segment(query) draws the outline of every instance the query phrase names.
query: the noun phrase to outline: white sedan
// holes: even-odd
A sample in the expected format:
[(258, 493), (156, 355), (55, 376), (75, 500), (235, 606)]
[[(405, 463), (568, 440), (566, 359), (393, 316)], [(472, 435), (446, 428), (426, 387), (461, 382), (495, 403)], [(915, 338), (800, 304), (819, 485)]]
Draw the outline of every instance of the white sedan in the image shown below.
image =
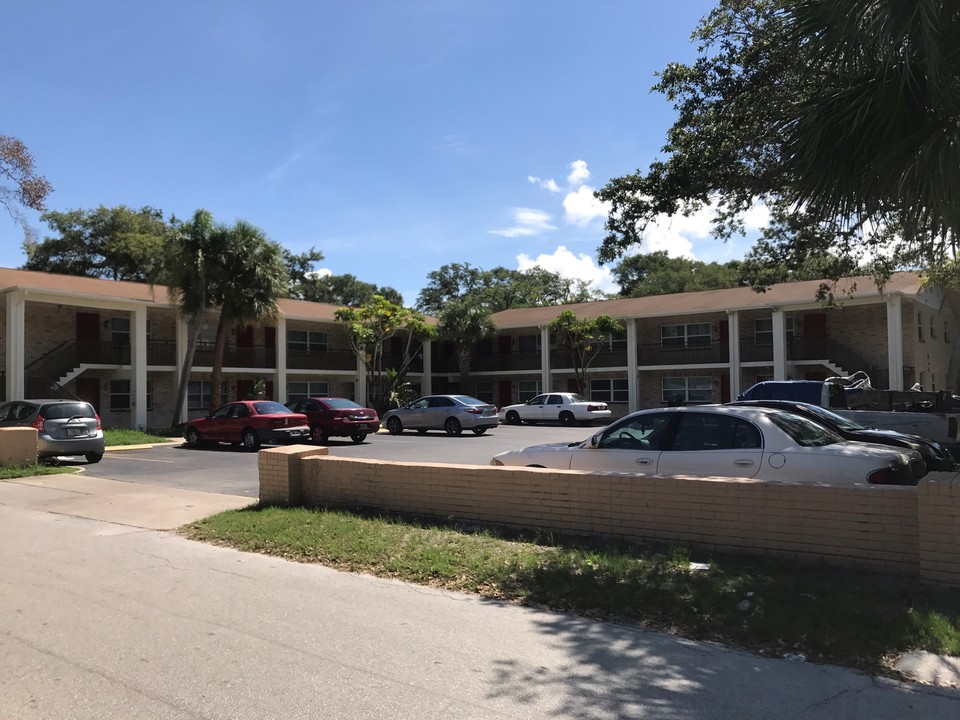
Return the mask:
[(751, 478), (780, 481), (850, 485), (861, 483), (876, 484), (915, 485), (927, 470), (919, 454), (912, 450), (844, 440), (830, 430), (806, 418), (778, 410), (757, 407), (699, 406), (644, 410), (628, 415), (582, 442), (540, 445), (497, 454), (490, 464), (608, 472), (624, 472), (642, 475)]
[(598, 419), (607, 419), (611, 417), (611, 412), (605, 403), (589, 401), (579, 394), (567, 392), (544, 393), (525, 403), (506, 406), (499, 410), (500, 420), (508, 424), (518, 425), (522, 422), (533, 424), (540, 422), (559, 422), (565, 425), (572, 425), (576, 423), (590, 423)]

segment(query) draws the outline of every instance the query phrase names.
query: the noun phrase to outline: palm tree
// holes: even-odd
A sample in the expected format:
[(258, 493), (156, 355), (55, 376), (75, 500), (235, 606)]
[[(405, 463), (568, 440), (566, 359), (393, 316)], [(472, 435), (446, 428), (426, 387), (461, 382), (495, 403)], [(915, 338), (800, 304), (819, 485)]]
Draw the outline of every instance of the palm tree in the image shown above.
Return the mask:
[(467, 298), (448, 302), (440, 313), (439, 332), (440, 337), (453, 345), (456, 352), (460, 376), (461, 390), (465, 391), (474, 349), (479, 341), (492, 335), (496, 329), (488, 308), (481, 302)]
[(277, 315), (277, 299), (285, 295), (288, 285), (288, 273), (283, 260), (283, 251), (279, 244), (267, 240), (262, 230), (241, 219), (231, 227), (219, 227), (214, 234), (214, 244), (221, 248), (222, 253), (212, 273), (212, 300), (220, 309), (214, 351), (211, 384), (211, 410), (220, 405), (224, 347), (229, 328), (234, 325), (269, 320)]
[(169, 292), (179, 307), (180, 313), (188, 318), (190, 330), (187, 350), (183, 358), (181, 372), (171, 424), (173, 428), (179, 424), (195, 353), (203, 326), (204, 314), (212, 305), (209, 283), (208, 266), (216, 260), (215, 248), (211, 246), (216, 227), (209, 212), (201, 209), (196, 211), (191, 222), (178, 228), (170, 240), (163, 270), (163, 280), (168, 286)]

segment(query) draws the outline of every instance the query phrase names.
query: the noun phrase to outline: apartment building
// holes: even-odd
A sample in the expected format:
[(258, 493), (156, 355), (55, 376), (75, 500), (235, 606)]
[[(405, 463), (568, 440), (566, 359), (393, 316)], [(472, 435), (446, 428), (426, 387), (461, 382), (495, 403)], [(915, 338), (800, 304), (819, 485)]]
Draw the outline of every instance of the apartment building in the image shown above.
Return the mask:
[[(589, 367), (586, 396), (609, 403), (617, 416), (635, 409), (671, 404), (727, 401), (760, 379), (817, 378), (865, 370), (877, 387), (908, 388), (918, 382), (928, 391), (960, 387), (958, 298), (952, 293), (922, 286), (917, 273), (899, 273), (880, 291), (868, 277), (845, 280), (835, 290), (843, 306), (826, 310), (814, 299), (819, 281), (780, 284), (761, 294), (742, 288), (504, 311), (493, 316), (498, 332), (476, 346), (469, 376), (461, 378), (454, 353), (442, 342), (427, 343), (412, 363), (408, 377), (419, 393), (463, 391), (499, 405), (523, 401), (543, 391), (576, 389), (575, 373), (567, 352), (554, 343), (547, 326), (565, 308), (584, 318), (607, 314), (621, 322), (625, 331), (608, 339)], [(0, 268), (0, 337), (4, 350), (0, 363), (0, 395), (4, 398), (51, 396), (63, 391), (94, 403), (107, 427), (169, 427), (188, 340), (188, 326), (164, 287)], [(278, 401), (304, 394), (340, 395), (365, 401), (364, 369), (349, 349), (344, 329), (334, 320), (335, 305), (281, 299), (278, 318), (268, 324), (232, 327), (225, 351), (223, 399), (249, 397), (257, 386)], [(188, 399), (179, 421), (203, 414), (209, 408), (216, 315), (208, 316), (188, 382)], [(403, 349), (399, 340), (386, 349), (385, 368)]]

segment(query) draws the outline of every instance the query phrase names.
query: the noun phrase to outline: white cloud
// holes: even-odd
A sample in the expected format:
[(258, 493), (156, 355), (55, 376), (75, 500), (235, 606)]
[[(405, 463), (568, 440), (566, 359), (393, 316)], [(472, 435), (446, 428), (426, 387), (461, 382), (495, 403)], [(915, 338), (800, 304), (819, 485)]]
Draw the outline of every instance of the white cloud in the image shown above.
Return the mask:
[(538, 177), (530, 175), (527, 179), (532, 184), (534, 184), (553, 193), (557, 193), (561, 192), (561, 189), (553, 179), (544, 180)]
[(534, 260), (524, 253), (517, 256), (518, 270), (525, 271), (537, 266), (565, 277), (588, 282), (591, 288), (605, 292), (617, 292), (620, 288), (614, 281), (610, 270), (597, 265), (592, 257), (583, 253), (576, 255), (561, 245), (551, 254), (540, 254)]
[(572, 186), (579, 185), (585, 182), (590, 176), (586, 161), (580, 160), (576, 160), (569, 165), (571, 171), (567, 179), (569, 185)]
[(610, 208), (593, 195), (593, 189), (583, 184), (575, 191), (570, 192), (564, 197), (563, 204), (565, 212), (563, 217), (567, 223), (583, 228), (596, 218), (606, 218)]
[(509, 228), (488, 231), (492, 234), (510, 238), (515, 237), (539, 235), (544, 232), (553, 230), (557, 228), (549, 223), (551, 216), (544, 211), (528, 208), (514, 208), (513, 212), (514, 218), (514, 225)]

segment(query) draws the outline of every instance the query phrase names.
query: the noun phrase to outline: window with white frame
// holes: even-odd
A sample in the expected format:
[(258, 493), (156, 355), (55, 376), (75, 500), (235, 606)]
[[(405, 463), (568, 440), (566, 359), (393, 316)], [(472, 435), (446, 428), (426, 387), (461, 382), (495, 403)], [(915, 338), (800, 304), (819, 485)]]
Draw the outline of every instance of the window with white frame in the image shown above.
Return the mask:
[(294, 330), (290, 330), (287, 334), (287, 340), (288, 350), (294, 352), (327, 352), (328, 338), (327, 332)]
[[(773, 318), (757, 318), (754, 322), (754, 329), (755, 343), (758, 345), (773, 345)], [(794, 318), (788, 316), (784, 318), (784, 326), (785, 338), (788, 343), (792, 342), (794, 338)]]
[(710, 323), (687, 323), (689, 324), (666, 325), (661, 326), (661, 347), (666, 348), (684, 348), (709, 346), (711, 342), (711, 334)]
[(676, 405), (694, 403), (709, 403), (713, 401), (712, 377), (666, 377), (662, 379), (662, 403), (668, 405)]
[(494, 386), (492, 382), (477, 382), (475, 388), (475, 396), (476, 398), (492, 404), (494, 400)]
[(539, 381), (518, 381), (518, 402), (526, 402), (537, 396), (541, 391), (541, 385)]
[(329, 384), (325, 382), (294, 381), (288, 383), (288, 398), (295, 399), (306, 397), (325, 397), (329, 395)]
[(523, 335), (518, 337), (518, 348), (520, 353), (539, 353), (541, 348), (541, 337), (538, 333), (534, 335)]
[(595, 379), (590, 381), (590, 400), (599, 402), (618, 403), (627, 403), (629, 398), (628, 395), (628, 380), (625, 378), (617, 379)]
[[(188, 410), (205, 410), (209, 408), (212, 396), (212, 382), (203, 380), (205, 381), (190, 381), (188, 384)], [(221, 384), (221, 399), (225, 401), (229, 394), (229, 385), (226, 381)]]
[(131, 384), (129, 379), (111, 379), (109, 385), (109, 393), (110, 391), (109, 405), (110, 409), (115, 411), (120, 410), (129, 410), (131, 398)]

